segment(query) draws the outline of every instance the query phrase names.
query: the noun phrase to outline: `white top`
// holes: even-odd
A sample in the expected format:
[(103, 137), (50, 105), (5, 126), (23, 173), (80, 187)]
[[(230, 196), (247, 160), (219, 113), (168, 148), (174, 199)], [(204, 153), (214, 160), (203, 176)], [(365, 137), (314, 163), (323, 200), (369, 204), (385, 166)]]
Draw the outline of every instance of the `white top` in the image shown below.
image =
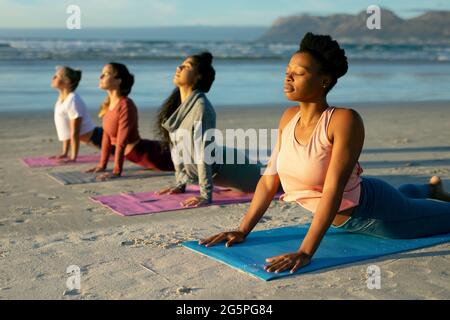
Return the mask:
[(58, 100), (55, 105), (54, 119), (58, 137), (59, 140), (62, 141), (70, 140), (70, 120), (82, 118), (80, 132), (80, 136), (94, 130), (95, 126), (88, 112), (85, 104), (81, 97), (75, 92), (71, 92), (66, 98), (63, 102)]

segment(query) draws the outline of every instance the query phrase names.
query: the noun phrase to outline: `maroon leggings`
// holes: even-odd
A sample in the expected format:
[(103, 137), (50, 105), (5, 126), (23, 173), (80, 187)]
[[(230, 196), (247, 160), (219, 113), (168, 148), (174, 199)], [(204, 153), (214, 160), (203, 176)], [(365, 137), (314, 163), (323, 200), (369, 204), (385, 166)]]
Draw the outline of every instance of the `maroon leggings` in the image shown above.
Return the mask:
[(159, 141), (142, 139), (134, 147), (130, 153), (125, 156), (126, 159), (143, 167), (148, 169), (152, 169), (162, 171), (174, 171), (174, 166), (171, 157), (170, 150), (164, 150), (161, 146)]

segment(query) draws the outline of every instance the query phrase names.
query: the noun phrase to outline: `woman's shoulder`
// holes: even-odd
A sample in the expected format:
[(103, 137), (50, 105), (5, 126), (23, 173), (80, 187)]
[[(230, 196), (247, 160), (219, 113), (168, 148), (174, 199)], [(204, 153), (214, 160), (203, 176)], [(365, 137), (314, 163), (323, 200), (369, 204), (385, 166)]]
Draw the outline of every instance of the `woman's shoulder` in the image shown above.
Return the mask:
[(210, 101), (204, 92), (198, 92), (198, 93), (197, 97), (194, 97), (196, 105), (197, 104), (206, 104), (211, 105), (211, 103)]
[(335, 132), (354, 132), (356, 131), (362, 133), (364, 129), (363, 119), (357, 111), (351, 108), (343, 107), (333, 107), (333, 113), (328, 126), (328, 135), (331, 141), (333, 140)]
[(69, 93), (62, 104), (64, 107), (65, 111), (69, 111), (74, 109), (79, 110), (80, 110), (85, 107), (84, 101), (83, 101), (81, 97), (78, 93), (73, 91)]
[(333, 122), (336, 124), (342, 124), (349, 123), (349, 121), (355, 121), (362, 122), (362, 118), (359, 113), (355, 110), (351, 108), (345, 107), (333, 107), (333, 116), (332, 116), (330, 124)]
[(68, 97), (77, 107), (85, 107), (85, 103), (80, 94), (74, 91), (75, 92), (71, 92)]
[(195, 103), (197, 111), (203, 113), (214, 113), (215, 115), (215, 111), (213, 105), (204, 93), (203, 93), (199, 95)]
[(279, 130), (283, 130), (286, 125), (292, 120), (299, 111), (299, 106), (293, 106), (286, 109), (285, 109), (280, 119), (279, 124)]
[(136, 109), (137, 111), (137, 107), (135, 103), (131, 98), (127, 96), (128, 97), (123, 97), (120, 102), (119, 106), (122, 108), (127, 109)]
[(67, 107), (71, 106), (74, 103), (78, 100), (76, 92), (70, 92), (65, 98), (61, 104)]

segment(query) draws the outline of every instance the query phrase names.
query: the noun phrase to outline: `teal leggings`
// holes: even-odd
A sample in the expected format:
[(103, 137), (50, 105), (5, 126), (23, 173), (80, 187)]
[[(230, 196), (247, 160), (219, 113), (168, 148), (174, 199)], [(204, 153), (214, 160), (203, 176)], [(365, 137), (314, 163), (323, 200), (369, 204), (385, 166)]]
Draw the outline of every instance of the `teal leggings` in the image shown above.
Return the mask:
[[(214, 185), (232, 188), (244, 192), (254, 192), (261, 176), (262, 166), (258, 161), (256, 164), (250, 163), (249, 159), (246, 155), (245, 158), (244, 163), (239, 164), (236, 155), (234, 159), (233, 163), (224, 163), (217, 166), (217, 171), (213, 179)], [(240, 151), (235, 150), (235, 155)], [(226, 158), (226, 154), (224, 154), (224, 161)]]
[(406, 184), (401, 186), (397, 189), (380, 179), (369, 177), (362, 177), (361, 192), (359, 205), (353, 211), (349, 220), (339, 227), (350, 232), (360, 233), (385, 238), (403, 239), (425, 237), (439, 234), (450, 233), (450, 202), (446, 202), (433, 199), (426, 199), (430, 197), (430, 189), (428, 184), (419, 185), (413, 184)]

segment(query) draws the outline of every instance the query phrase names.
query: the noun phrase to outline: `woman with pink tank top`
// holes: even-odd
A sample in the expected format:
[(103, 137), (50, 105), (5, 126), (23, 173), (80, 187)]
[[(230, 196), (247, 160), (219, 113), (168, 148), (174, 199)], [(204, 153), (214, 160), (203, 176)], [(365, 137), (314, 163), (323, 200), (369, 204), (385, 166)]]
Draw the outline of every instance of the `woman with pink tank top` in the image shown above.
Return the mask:
[(309, 264), (327, 230), (332, 226), (359, 233), (386, 238), (415, 238), (450, 232), (450, 194), (444, 191), (439, 177), (433, 175), (428, 184), (417, 185), (413, 184), (402, 185), (397, 189), (380, 179), (360, 176), (363, 171), (358, 161), (364, 142), (364, 124), (359, 114), (352, 109), (329, 106), (326, 96), (340, 78), (347, 72), (348, 66), (344, 50), (329, 36), (307, 33), (300, 44), (300, 48), (292, 57), (286, 71), (284, 91), (287, 98), (300, 104), (286, 110), (280, 120), (278, 140), (265, 173), (260, 179), (250, 206), (237, 231), (223, 232), (198, 242), (209, 247), (226, 240), (226, 247), (243, 242), (267, 210), (281, 183), (284, 191), (281, 200), (295, 202), (314, 213), (311, 225), (297, 252), (283, 254), (275, 257), (268, 257), (265, 270), (269, 272), (295, 271)]

